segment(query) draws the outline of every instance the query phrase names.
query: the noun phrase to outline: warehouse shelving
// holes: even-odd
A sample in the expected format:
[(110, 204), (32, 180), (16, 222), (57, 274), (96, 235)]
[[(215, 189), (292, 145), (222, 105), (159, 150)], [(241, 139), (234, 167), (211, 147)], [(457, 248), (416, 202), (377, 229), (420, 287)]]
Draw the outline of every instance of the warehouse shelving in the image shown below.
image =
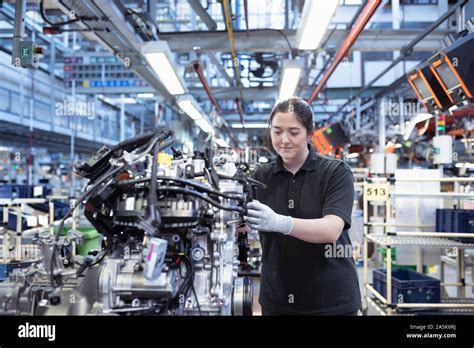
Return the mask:
[[(24, 258), (25, 250), (35, 249), (33, 245), (22, 245), (23, 238), (33, 236), (37, 234), (44, 233), (48, 231), (52, 234), (54, 234), (54, 224), (58, 222), (54, 220), (54, 201), (68, 199), (68, 196), (48, 196), (45, 198), (22, 198), (8, 199), (4, 198), (0, 199), (0, 204), (3, 208), (3, 215), (2, 219), (4, 227), (0, 228), (0, 234), (3, 238), (2, 245), (3, 263), (5, 264), (14, 261), (22, 261)], [(48, 225), (44, 226), (36, 227), (25, 229), (22, 228), (22, 206), (25, 204), (31, 204), (33, 203), (48, 203), (49, 210), (48, 215)], [(10, 209), (16, 212), (16, 230), (12, 231), (6, 227), (8, 223)], [(72, 229), (76, 229), (77, 223), (76, 209), (73, 213), (72, 225)], [(14, 244), (14, 248), (15, 252), (13, 258), (8, 251), (11, 244)]]
[[(392, 227), (434, 228), (435, 226), (416, 223), (412, 225), (391, 223), (391, 198), (397, 197), (410, 198), (439, 198), (462, 199), (474, 199), (474, 193), (453, 192), (431, 193), (416, 193), (394, 192), (390, 190), (390, 184), (386, 179), (378, 178), (371, 182), (364, 182), (364, 197), (363, 201), (364, 217), (364, 300), (365, 306), (363, 313), (367, 313), (369, 304), (381, 315), (393, 315), (408, 314), (398, 311), (410, 309), (436, 309), (445, 312), (474, 313), (474, 299), (465, 298), (465, 286), (474, 287), (474, 284), (464, 282), (464, 273), (465, 267), (464, 258), (466, 249), (474, 249), (474, 243), (464, 243), (449, 239), (451, 237), (473, 237), (472, 233), (457, 233), (425, 232), (415, 231), (397, 232), (391, 231)], [(443, 297), (441, 303), (392, 303), (392, 259), (390, 247), (417, 248), (439, 248), (457, 248), (457, 267), (458, 283), (445, 283), (443, 273), (441, 277), (441, 289), (447, 286), (457, 286), (462, 289), (456, 298)], [(382, 296), (368, 281), (368, 242), (387, 247), (386, 257), (386, 297)], [(368, 207), (371, 202), (385, 205), (385, 222), (368, 222)], [(473, 183), (474, 178), (436, 178), (434, 179), (400, 179), (396, 181), (411, 182), (455, 182), (455, 188), (459, 189), (458, 182)], [(380, 226), (383, 231), (371, 232), (371, 227)], [(417, 253), (418, 264), (422, 264), (421, 254)], [(443, 260), (439, 260), (442, 265)]]

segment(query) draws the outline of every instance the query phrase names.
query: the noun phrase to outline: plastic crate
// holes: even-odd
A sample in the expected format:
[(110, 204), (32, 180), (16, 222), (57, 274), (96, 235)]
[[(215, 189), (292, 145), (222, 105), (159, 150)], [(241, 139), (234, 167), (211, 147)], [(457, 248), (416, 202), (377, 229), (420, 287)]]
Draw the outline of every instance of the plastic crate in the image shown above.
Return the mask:
[[(12, 231), (16, 231), (17, 229), (17, 215), (11, 212), (9, 212), (8, 217), (8, 222), (6, 226), (7, 229)], [(22, 215), (21, 230), (22, 231), (24, 231), (28, 229), (27, 219), (23, 216)], [(4, 217), (3, 216), (3, 208), (0, 207), (0, 218)], [(4, 221), (0, 220), (0, 223)]]
[[(394, 269), (392, 272), (392, 304), (399, 303), (438, 303), (441, 301), (440, 280), (423, 274), (410, 269)], [(382, 296), (386, 297), (387, 293), (386, 269), (375, 269), (373, 272), (373, 286), (375, 290), (379, 292)], [(419, 311), (420, 309), (405, 309)]]
[(452, 232), (453, 229), (452, 224), (452, 213), (454, 209), (436, 209), (436, 231), (439, 232)]
[(458, 209), (436, 209), (436, 232), (441, 232), (473, 233), (473, 238), (463, 237), (454, 237), (448, 238), (461, 242), (470, 243), (474, 243), (474, 210)]
[[(53, 201), (54, 207), (54, 220), (60, 220), (65, 216), (69, 209), (69, 204), (57, 201)], [(47, 203), (29, 203), (31, 204), (27, 204), (34, 209), (44, 213), (49, 213), (49, 204)]]
[(31, 198), (33, 194), (32, 186), (24, 185), (4, 185), (0, 186), (0, 198), (7, 198), (11, 199), (20, 198)]
[(30, 266), (33, 263), (30, 261), (25, 261), (27, 262), (21, 261), (23, 262), (13, 262), (5, 264), (6, 263), (0, 263), (0, 282), (3, 281), (8, 278), (11, 273), (20, 269), (22, 269)]
[(453, 221), (452, 219), (453, 230), (454, 232), (467, 233), (473, 233), (473, 238), (463, 237), (453, 237), (452, 239), (462, 242), (470, 243), (474, 243), (474, 210), (467, 210), (461, 209), (463, 210), (454, 210), (452, 215)]
[[(9, 184), (5, 185), (0, 185), (0, 198), (7, 198), (11, 199), (22, 198), (44, 198), (47, 193), (47, 189), (45, 186), (37, 185), (36, 186), (30, 185), (16, 185)], [(36, 192), (40, 190), (40, 193)]]

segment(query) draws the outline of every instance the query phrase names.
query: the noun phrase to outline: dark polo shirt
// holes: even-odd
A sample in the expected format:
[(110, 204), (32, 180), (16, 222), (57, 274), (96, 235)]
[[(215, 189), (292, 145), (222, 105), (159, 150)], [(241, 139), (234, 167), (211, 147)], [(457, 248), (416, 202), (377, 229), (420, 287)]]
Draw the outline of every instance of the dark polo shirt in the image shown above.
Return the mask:
[(270, 232), (260, 232), (263, 253), (259, 302), (262, 307), (270, 311), (282, 314), (328, 314), (332, 315), (345, 314), (361, 309), (361, 300), (357, 274), (353, 258), (342, 251), (346, 251), (351, 247), (344, 247), (351, 244), (348, 233), (351, 223), (351, 215), (354, 196), (353, 176), (350, 168), (345, 162), (320, 155), (309, 145), (310, 152), (303, 165), (295, 175), (285, 169), (280, 156), (272, 163), (259, 166), (254, 173), (253, 178), (267, 185), (266, 189), (258, 188), (256, 199), (270, 207), (277, 213), (303, 219), (321, 218), (327, 215), (336, 215), (345, 221), (344, 229), (336, 243), (336, 248), (331, 244), (321, 244), (309, 243), (291, 236)]

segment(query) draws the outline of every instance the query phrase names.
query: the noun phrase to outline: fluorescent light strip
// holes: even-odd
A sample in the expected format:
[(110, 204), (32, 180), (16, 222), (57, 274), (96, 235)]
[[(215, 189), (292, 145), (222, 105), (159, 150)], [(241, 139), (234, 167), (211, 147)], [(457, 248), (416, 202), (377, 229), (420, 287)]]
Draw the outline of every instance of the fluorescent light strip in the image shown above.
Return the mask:
[(183, 100), (178, 102), (179, 107), (192, 119), (196, 121), (197, 120), (203, 119), (202, 115), (196, 108), (192, 103), (190, 100)]
[(279, 96), (279, 100), (284, 100), (294, 96), (295, 91), (298, 84), (301, 72), (301, 68), (284, 68), (283, 75), (280, 87)]
[[(104, 98), (104, 101), (110, 104), (120, 104), (122, 101), (122, 99), (120, 98)], [(137, 104), (136, 98), (126, 97), (123, 100), (124, 104)]]
[[(270, 126), (266, 123), (245, 123), (245, 128), (251, 128), (258, 129), (263, 128), (267, 128)], [(231, 125), (233, 129), (234, 128), (244, 128), (242, 124), (240, 123), (235, 123)]]
[(201, 129), (203, 131), (206, 133), (213, 133), (214, 131), (213, 127), (204, 119), (200, 119), (195, 121), (196, 123)]
[(154, 93), (138, 93), (137, 96), (139, 98), (147, 99), (154, 98)]
[(311, 0), (304, 2), (310, 7), (305, 17), (301, 28), (302, 32), (298, 47), (300, 50), (313, 50), (318, 48), (332, 18), (339, 3), (339, 0)]
[(229, 147), (228, 143), (225, 140), (221, 139), (215, 139), (215, 143), (220, 147)]
[(348, 159), (355, 158), (359, 157), (359, 153), (352, 153), (348, 154), (345, 156), (347, 160)]
[(185, 92), (184, 88), (179, 79), (166, 54), (162, 52), (155, 53), (146, 53), (145, 56), (149, 63), (160, 79), (171, 95), (175, 95), (184, 94)]

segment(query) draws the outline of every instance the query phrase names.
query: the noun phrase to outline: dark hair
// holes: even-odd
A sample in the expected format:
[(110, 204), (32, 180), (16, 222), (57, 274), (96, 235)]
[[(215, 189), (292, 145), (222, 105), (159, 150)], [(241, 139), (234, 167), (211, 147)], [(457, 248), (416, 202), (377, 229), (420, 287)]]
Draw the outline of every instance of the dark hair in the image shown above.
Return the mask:
[(280, 112), (285, 113), (292, 111), (297, 117), (301, 124), (304, 126), (310, 136), (314, 130), (313, 116), (313, 112), (311, 106), (307, 102), (302, 99), (298, 97), (291, 97), (291, 98), (281, 101), (274, 106), (270, 115), (269, 120), (270, 126), (276, 113)]

